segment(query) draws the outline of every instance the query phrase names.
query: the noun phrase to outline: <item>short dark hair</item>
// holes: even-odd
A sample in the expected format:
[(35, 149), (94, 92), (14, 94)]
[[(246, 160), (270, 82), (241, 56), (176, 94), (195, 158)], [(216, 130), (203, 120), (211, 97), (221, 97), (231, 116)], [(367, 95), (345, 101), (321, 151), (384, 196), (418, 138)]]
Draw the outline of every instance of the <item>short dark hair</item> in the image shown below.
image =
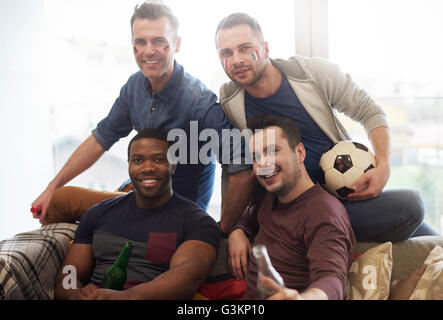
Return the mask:
[(136, 141), (140, 139), (147, 138), (151, 138), (163, 141), (167, 143), (169, 147), (170, 146), (172, 145), (173, 141), (168, 141), (167, 136), (167, 132), (163, 130), (159, 129), (144, 129), (140, 131), (131, 139), (131, 140), (128, 145), (128, 161), (130, 158), (130, 148), (132, 144)]
[(238, 25), (245, 24), (249, 25), (261, 43), (264, 41), (264, 38), (262, 30), (257, 20), (250, 16), (244, 13), (234, 13), (224, 18), (219, 24), (216, 31), (216, 35), (220, 30), (224, 29), (228, 29)]
[(295, 122), (291, 119), (283, 117), (270, 115), (257, 115), (247, 120), (247, 127), (253, 131), (253, 132), (258, 129), (264, 129), (273, 126), (279, 127), (282, 129), (283, 133), (287, 140), (290, 147), (293, 149), (301, 142), (301, 133), (299, 128)]
[(131, 27), (131, 32), (132, 30), (133, 24), (136, 18), (143, 19), (148, 19), (153, 20), (158, 19), (164, 17), (168, 18), (173, 28), (175, 37), (178, 35), (179, 22), (177, 18), (173, 14), (170, 8), (162, 4), (150, 3), (145, 2), (141, 6), (137, 5), (134, 9), (134, 13), (131, 19), (130, 23)]

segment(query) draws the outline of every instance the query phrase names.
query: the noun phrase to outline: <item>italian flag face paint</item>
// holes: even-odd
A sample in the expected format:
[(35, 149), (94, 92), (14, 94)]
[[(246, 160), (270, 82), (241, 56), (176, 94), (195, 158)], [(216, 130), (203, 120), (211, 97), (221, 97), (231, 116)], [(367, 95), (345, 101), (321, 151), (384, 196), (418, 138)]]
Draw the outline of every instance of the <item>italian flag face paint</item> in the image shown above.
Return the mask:
[(252, 56), (254, 60), (255, 61), (256, 61), (260, 58), (259, 57), (258, 51), (254, 51), (253, 53), (252, 51)]
[(225, 70), (229, 69), (228, 68), (228, 66), (227, 59), (223, 59), (225, 60), (222, 60), (222, 65)]

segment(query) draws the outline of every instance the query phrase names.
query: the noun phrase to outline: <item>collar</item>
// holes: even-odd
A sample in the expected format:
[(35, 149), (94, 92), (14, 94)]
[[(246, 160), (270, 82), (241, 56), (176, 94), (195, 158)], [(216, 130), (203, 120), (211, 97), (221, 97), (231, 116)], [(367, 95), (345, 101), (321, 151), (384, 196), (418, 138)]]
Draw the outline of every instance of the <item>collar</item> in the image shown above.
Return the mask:
[[(177, 91), (181, 83), (181, 81), (184, 72), (183, 67), (174, 60), (173, 72), (171, 76), (166, 84), (161, 91), (155, 93), (155, 96), (166, 101), (168, 103), (172, 102)], [(151, 85), (149, 79), (145, 77), (145, 82), (148, 93), (152, 96), (151, 91)]]

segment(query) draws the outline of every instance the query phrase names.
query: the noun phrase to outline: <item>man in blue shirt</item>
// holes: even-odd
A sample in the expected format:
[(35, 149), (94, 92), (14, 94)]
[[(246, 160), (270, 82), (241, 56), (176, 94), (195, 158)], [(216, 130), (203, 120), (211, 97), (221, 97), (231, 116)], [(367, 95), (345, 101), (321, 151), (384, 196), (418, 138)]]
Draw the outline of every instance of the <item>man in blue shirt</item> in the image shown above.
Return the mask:
[[(41, 207), (40, 211), (33, 215), (44, 222), (48, 208), (55, 191), (94, 164), (104, 152), (122, 137), (126, 136), (134, 129), (138, 131), (148, 128), (160, 128), (167, 131), (178, 128), (182, 130), (188, 139), (192, 138), (190, 134), (192, 130), (192, 121), (197, 121), (199, 133), (206, 128), (214, 129), (221, 137), (221, 130), (233, 128), (231, 122), (226, 118), (220, 105), (216, 103), (217, 98), (204, 84), (184, 71), (182, 66), (174, 61), (174, 53), (179, 51), (181, 40), (177, 35), (178, 25), (177, 19), (166, 6), (146, 3), (135, 9), (131, 22), (134, 55), (140, 71), (132, 75), (123, 87), (108, 116), (101, 121), (86, 140), (81, 144), (47, 188), (33, 203), (33, 207)], [(214, 163), (204, 164), (200, 162), (196, 164), (187, 162), (179, 164), (173, 178), (173, 187), (176, 192), (199, 204), (205, 210), (213, 191)], [(251, 175), (245, 166), (228, 165), (230, 175), (230, 194), (235, 196), (228, 201), (235, 203), (245, 201), (241, 191), (245, 176)], [(190, 157), (194, 156), (195, 149), (187, 153)], [(223, 155), (219, 154), (219, 161)], [(192, 146), (188, 141), (187, 146)]]

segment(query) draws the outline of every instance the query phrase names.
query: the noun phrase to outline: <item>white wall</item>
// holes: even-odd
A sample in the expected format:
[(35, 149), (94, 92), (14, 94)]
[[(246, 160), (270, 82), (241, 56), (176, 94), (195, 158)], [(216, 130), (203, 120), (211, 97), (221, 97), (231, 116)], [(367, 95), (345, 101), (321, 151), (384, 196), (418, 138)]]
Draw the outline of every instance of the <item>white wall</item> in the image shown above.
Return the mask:
[(46, 54), (45, 33), (43, 0), (16, 0), (12, 1), (0, 1), (0, 41), (1, 45), (0, 56), (0, 142), (1, 157), (0, 168), (0, 240), (20, 232), (37, 228), (39, 224), (33, 219), (29, 210), (32, 202), (49, 180), (53, 173), (52, 166), (51, 136), (51, 125), (49, 121), (49, 108), (47, 102)]

